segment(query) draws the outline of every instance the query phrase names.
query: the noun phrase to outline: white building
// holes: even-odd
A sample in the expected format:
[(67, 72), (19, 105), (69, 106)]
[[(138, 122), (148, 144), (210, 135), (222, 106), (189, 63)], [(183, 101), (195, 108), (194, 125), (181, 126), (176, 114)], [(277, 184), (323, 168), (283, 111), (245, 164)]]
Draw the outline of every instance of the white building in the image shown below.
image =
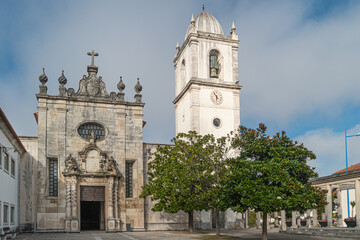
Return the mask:
[(14, 130), (0, 107), (0, 237), (5, 238), (6, 233), (15, 232), (19, 225), (19, 166), (21, 157), (26, 151)]
[(177, 46), (177, 50), (174, 61), (175, 67), (175, 101), (174, 99), (176, 118), (176, 134), (193, 130), (203, 135), (208, 134), (212, 134), (216, 137), (224, 136), (239, 127), (240, 123), (240, 102), (239, 98), (241, 86), (238, 83), (238, 46), (239, 42), (234, 23), (231, 29), (230, 35), (225, 35), (221, 26), (215, 17), (203, 10), (195, 19), (192, 17), (190, 24), (186, 33), (184, 42), (182, 46)]

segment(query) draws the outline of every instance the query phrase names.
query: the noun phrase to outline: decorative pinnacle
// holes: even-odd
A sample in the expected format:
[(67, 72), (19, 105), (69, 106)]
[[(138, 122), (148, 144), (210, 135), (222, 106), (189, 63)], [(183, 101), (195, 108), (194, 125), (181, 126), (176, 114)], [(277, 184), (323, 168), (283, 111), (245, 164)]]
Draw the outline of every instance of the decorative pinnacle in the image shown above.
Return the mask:
[(39, 77), (39, 81), (43, 84), (41, 85), (45, 85), (45, 84), (48, 80), (48, 78), (45, 73), (44, 70), (46, 68), (43, 68), (43, 72), (42, 73)]
[(120, 80), (118, 84), (117, 85), (118, 90), (121, 92), (125, 89), (125, 85), (122, 80), (122, 76), (120, 76)]
[(142, 87), (139, 81), (139, 78), (137, 78), (137, 82), (134, 88), (136, 93), (138, 94), (142, 91)]
[(205, 4), (203, 4), (203, 11), (205, 11)]
[(64, 86), (67, 82), (67, 80), (65, 76), (64, 75), (64, 70), (62, 70), (62, 74), (58, 79), (58, 80), (61, 85), (61, 87), (65, 87)]
[(191, 20), (191, 24), (195, 24), (195, 22), (193, 14), (192, 15)]
[(180, 49), (179, 42), (177, 42), (176, 48), (177, 50)]
[(233, 20), (232, 26), (231, 33), (234, 33), (236, 29), (235, 26), (234, 22)]

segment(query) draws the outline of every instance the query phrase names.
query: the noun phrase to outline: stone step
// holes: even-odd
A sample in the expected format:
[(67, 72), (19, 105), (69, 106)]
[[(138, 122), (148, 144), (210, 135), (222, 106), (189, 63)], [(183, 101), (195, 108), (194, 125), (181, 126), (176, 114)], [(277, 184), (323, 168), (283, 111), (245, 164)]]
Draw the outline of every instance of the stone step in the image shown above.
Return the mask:
[(297, 235), (303, 235), (322, 236), (334, 237), (345, 238), (353, 238), (360, 239), (360, 229), (356, 228), (340, 228), (332, 227), (330, 228), (319, 227), (315, 228), (289, 228), (285, 231), (280, 231), (280, 233), (285, 233)]

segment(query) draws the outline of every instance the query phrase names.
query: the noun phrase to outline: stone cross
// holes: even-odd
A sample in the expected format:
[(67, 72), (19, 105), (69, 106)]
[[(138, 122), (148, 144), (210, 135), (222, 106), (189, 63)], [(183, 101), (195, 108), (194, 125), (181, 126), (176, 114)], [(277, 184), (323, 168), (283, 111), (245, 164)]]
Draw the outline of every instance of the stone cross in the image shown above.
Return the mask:
[(92, 60), (91, 61), (91, 66), (94, 66), (94, 56), (99, 56), (99, 55), (97, 52), (96, 54), (94, 50), (91, 51), (93, 52), (88, 52), (87, 55), (91, 56)]

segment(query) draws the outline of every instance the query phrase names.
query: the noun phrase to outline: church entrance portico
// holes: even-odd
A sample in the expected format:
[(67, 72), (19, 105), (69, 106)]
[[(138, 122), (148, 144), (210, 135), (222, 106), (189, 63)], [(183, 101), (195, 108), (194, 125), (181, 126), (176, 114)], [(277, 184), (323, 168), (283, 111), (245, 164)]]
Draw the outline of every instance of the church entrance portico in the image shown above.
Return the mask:
[(105, 200), (105, 186), (80, 186), (80, 231), (87, 230), (105, 230), (105, 210), (104, 206)]
[(121, 223), (119, 215), (120, 207), (119, 195), (120, 189), (120, 183), (121, 175), (118, 169), (116, 161), (112, 157), (108, 157), (106, 153), (102, 152), (94, 143), (91, 143), (78, 154), (78, 159), (69, 154), (65, 162), (65, 170), (63, 173), (66, 185), (66, 211), (65, 230), (69, 232), (78, 232), (82, 230), (120, 231)]

